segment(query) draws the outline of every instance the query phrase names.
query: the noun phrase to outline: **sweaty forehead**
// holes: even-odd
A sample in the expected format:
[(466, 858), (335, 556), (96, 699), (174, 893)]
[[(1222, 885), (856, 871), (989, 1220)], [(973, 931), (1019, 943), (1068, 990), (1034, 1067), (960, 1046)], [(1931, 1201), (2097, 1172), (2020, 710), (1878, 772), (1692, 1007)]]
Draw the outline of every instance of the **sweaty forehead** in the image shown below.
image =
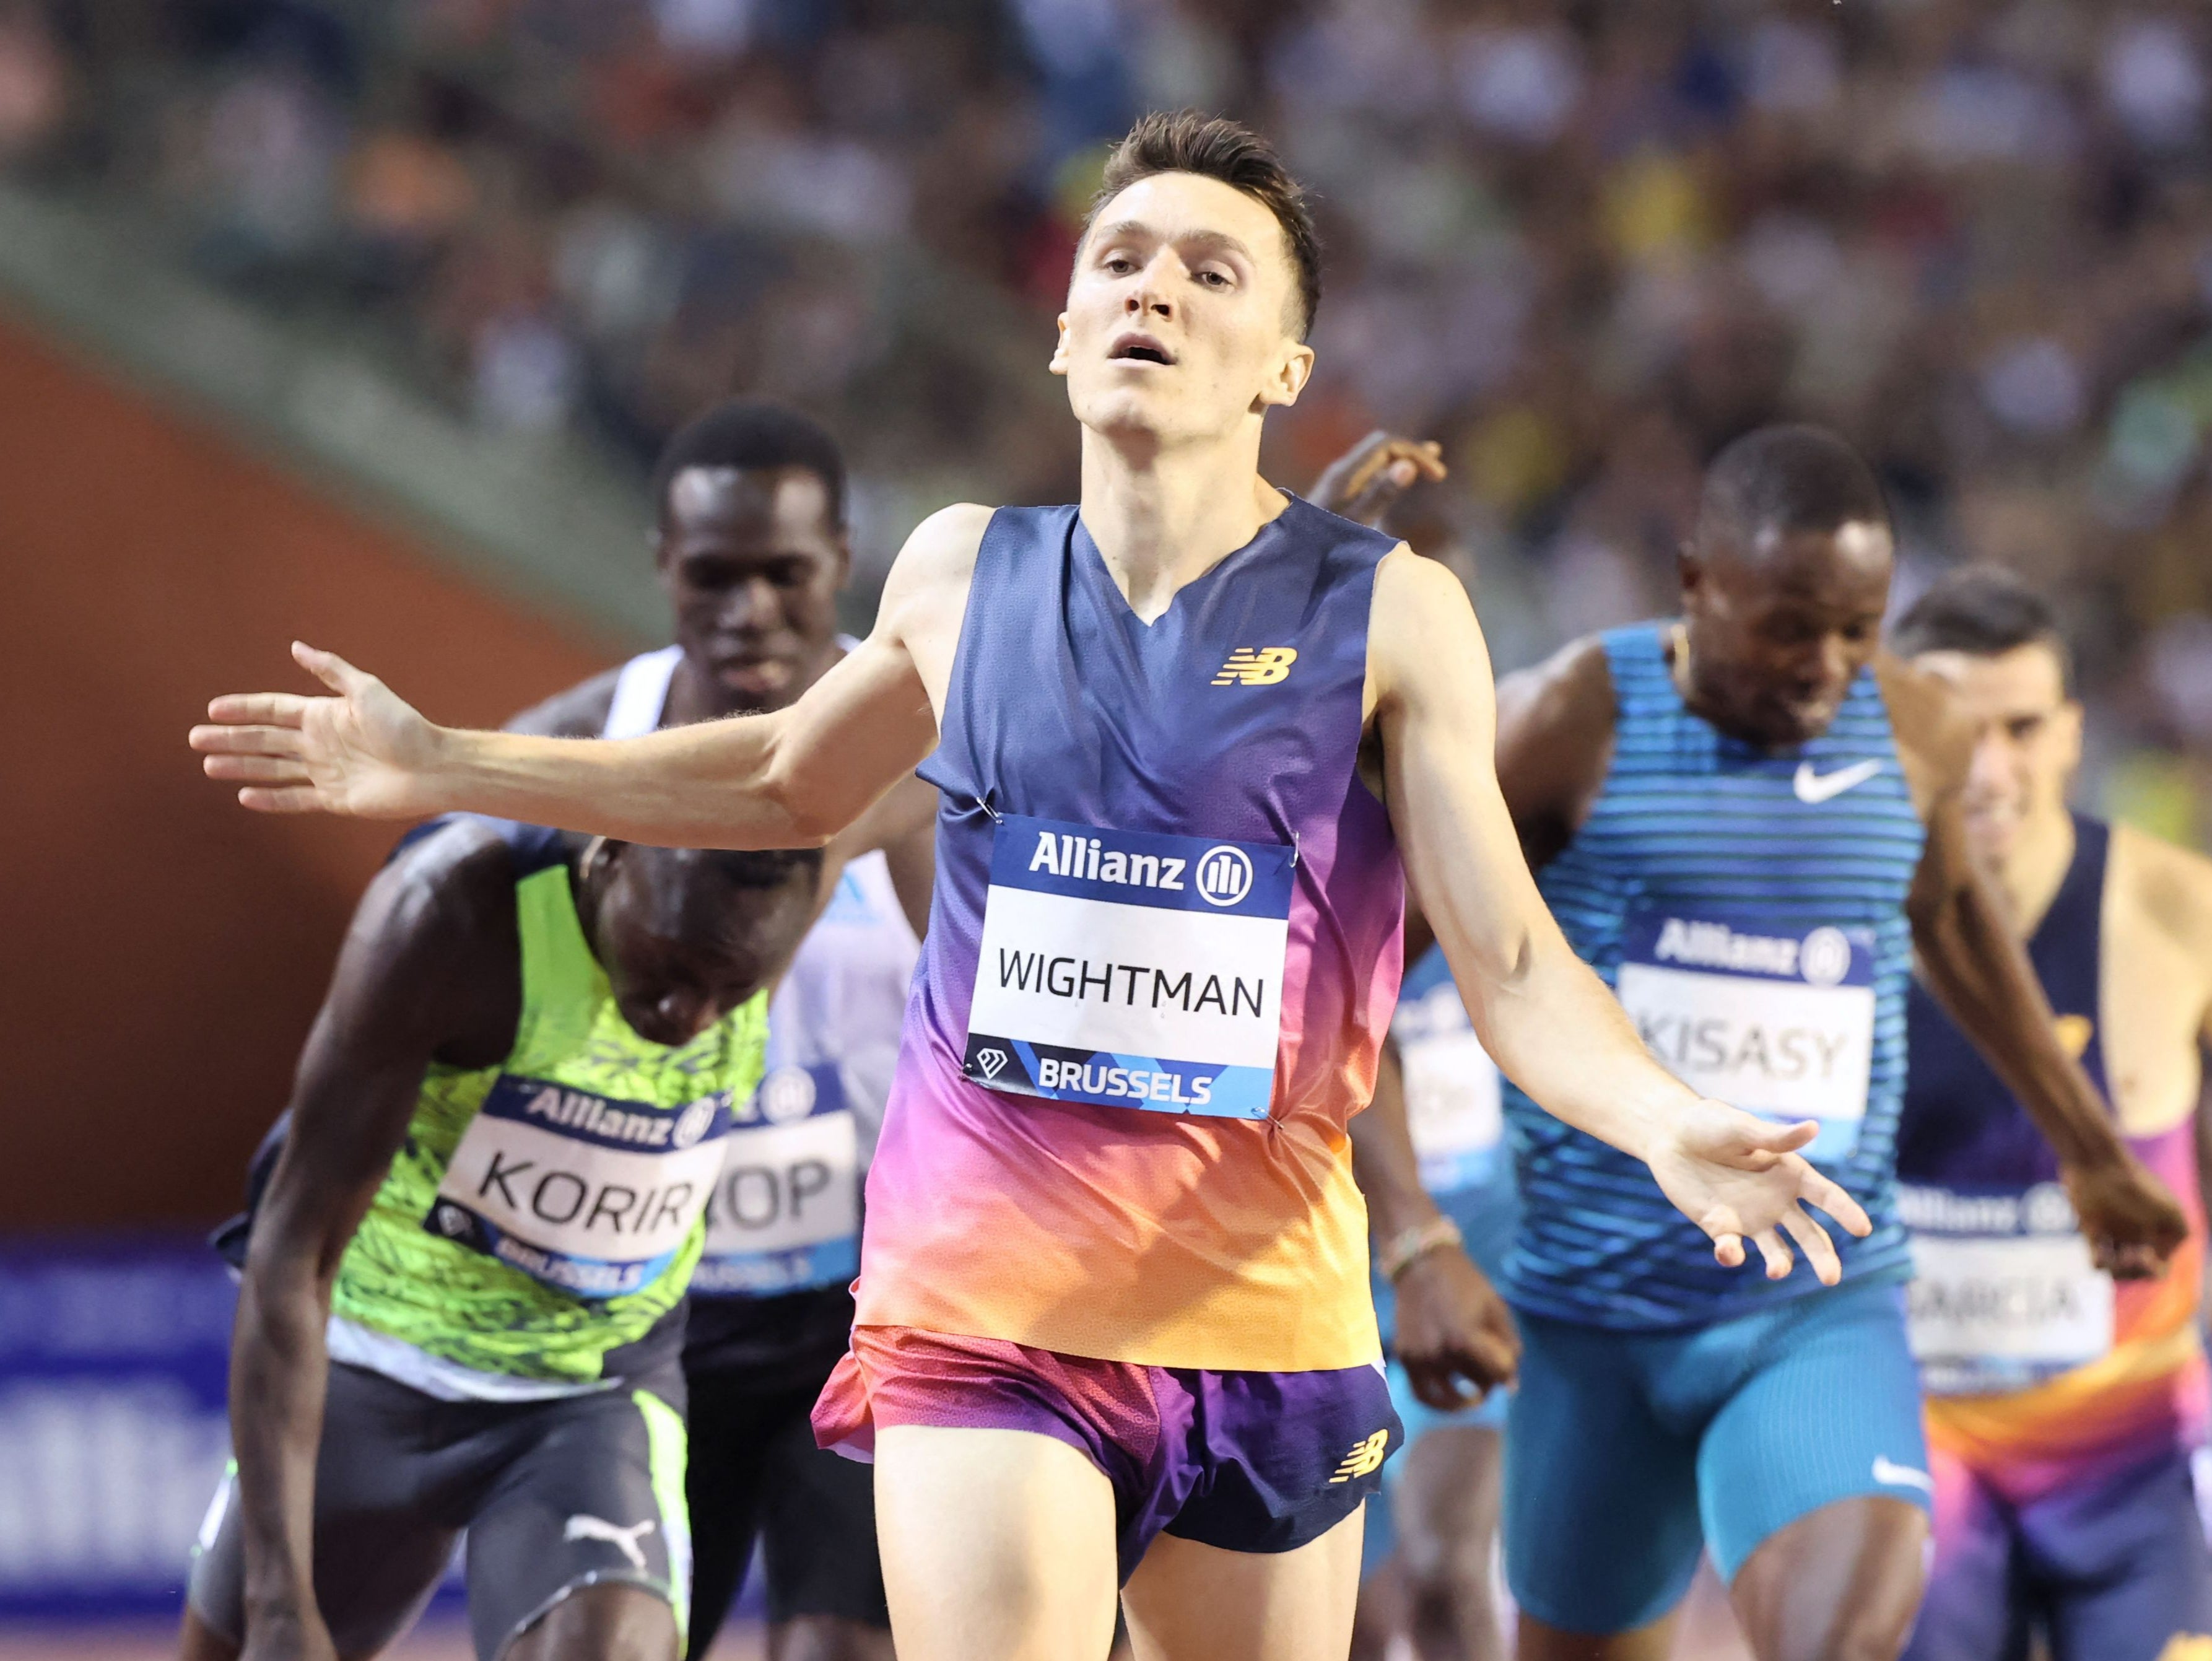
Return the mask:
[(679, 541), (825, 540), (835, 537), (830, 496), (826, 484), (810, 469), (797, 467), (750, 468), (694, 466), (680, 470), (669, 484), (665, 525), (672, 539)]
[(1254, 198), (1219, 179), (1195, 173), (1172, 172), (1151, 175), (1131, 185), (1102, 204), (1092, 219), (1091, 238), (1119, 229), (1133, 230), (1167, 242), (1209, 236), (1234, 240), (1261, 264), (1288, 277), (1289, 253), (1283, 229), (1272, 210)]
[(1893, 564), (1893, 545), (1887, 527), (1868, 521), (1850, 521), (1831, 531), (1785, 530), (1772, 526), (1748, 536), (1725, 534), (1712, 538), (1702, 551), (1714, 571), (1740, 594), (1828, 606), (1881, 611), (1886, 603)]

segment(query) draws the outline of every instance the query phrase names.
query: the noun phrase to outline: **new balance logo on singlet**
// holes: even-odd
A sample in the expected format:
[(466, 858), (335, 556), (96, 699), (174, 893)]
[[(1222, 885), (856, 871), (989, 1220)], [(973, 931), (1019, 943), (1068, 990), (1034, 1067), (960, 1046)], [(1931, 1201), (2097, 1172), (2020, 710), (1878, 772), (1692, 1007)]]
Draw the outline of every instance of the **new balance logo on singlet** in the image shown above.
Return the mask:
[(1358, 1443), (1340, 1463), (1330, 1479), (1330, 1485), (1334, 1485), (1371, 1474), (1383, 1463), (1388, 1446), (1389, 1432), (1386, 1427)]
[(1279, 684), (1285, 679), (1298, 654), (1295, 648), (1282, 647), (1236, 648), (1210, 684), (1218, 687), (1233, 685), (1255, 686)]

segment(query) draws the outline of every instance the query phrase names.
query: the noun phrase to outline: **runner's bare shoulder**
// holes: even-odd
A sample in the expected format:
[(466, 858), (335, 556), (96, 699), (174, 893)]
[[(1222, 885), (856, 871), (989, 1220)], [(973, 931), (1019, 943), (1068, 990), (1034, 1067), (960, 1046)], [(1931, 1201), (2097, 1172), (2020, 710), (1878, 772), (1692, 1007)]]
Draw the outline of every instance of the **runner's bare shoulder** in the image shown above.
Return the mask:
[(886, 645), (903, 651), (940, 710), (964, 618), (978, 552), (994, 510), (977, 504), (960, 503), (939, 510), (922, 521), (908, 538), (886, 578), (873, 630), (863, 650)]
[(2203, 961), (2212, 962), (2212, 858), (2123, 824), (2112, 826), (2113, 855), (2126, 885), (2126, 900), (2138, 917)]
[(1540, 664), (1506, 675), (1498, 682), (1498, 775), (1502, 789), (1530, 863), (1535, 866), (1557, 855), (1584, 822), (1603, 785), (1612, 757), (1616, 700), (1603, 642), (1594, 636), (1571, 642)]
[(917, 525), (901, 549), (885, 581), (884, 606), (926, 601), (950, 588), (964, 597), (983, 537), (996, 510), (988, 506), (963, 502), (940, 508)]
[(341, 1031), (368, 1025), (426, 1035), (436, 1059), (458, 1065), (486, 1065), (511, 1043), (520, 999), (514, 860), (509, 843), (493, 821), (459, 815), (411, 836), (373, 879), (357, 907), (326, 1004)]

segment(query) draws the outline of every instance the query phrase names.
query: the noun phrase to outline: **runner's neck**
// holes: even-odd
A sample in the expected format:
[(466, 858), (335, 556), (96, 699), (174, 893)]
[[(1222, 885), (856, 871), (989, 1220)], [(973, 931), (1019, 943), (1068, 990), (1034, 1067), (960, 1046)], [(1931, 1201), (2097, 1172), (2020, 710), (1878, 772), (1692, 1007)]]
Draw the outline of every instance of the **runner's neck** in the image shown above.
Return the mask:
[(1261, 527), (1285, 511), (1289, 499), (1260, 477), (1257, 465), (1259, 427), (1255, 421), (1220, 440), (1186, 445), (1154, 444), (1141, 450), (1085, 429), (1083, 445), (1081, 518), (1117, 587), (1139, 618), (1149, 624), (1166, 611), (1178, 592), (1253, 539)]
[(2057, 894), (2075, 857), (2076, 838), (2071, 814), (2063, 809), (2032, 815), (2022, 824), (2020, 837), (1998, 872), (2001, 890), (2006, 899), (2008, 916), (2021, 939), (2032, 938)]

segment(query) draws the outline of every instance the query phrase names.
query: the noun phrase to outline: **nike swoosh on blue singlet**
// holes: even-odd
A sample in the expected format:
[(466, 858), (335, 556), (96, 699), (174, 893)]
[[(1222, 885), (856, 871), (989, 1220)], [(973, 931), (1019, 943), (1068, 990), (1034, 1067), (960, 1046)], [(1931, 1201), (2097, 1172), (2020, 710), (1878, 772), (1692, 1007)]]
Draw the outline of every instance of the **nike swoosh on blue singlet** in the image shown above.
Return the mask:
[[(1567, 849), (1540, 873), (1539, 886), (1578, 955), (1613, 986), (1632, 910), (1765, 918), (1778, 935), (1832, 927), (1871, 934), (1875, 1007), (1866, 1114), (1851, 1152), (1824, 1168), (1863, 1204), (1875, 1224), (1871, 1237), (1856, 1241), (1824, 1216), (1849, 1278), (1909, 1275), (1911, 1258), (1894, 1202), (1894, 1146), (1906, 1069), (1905, 1006), (1912, 948), (1903, 904), (1921, 858), (1925, 832), (1906, 789), (1886, 706), (1870, 669), (1856, 678), (1829, 731), (1808, 743), (1772, 752), (1723, 734), (1683, 706), (1665, 660), (1661, 625), (1645, 623), (1603, 636), (1617, 703), (1613, 757), (1599, 797)], [(1803, 1260), (1785, 1281), (1767, 1281), (1754, 1251), (1741, 1270), (1721, 1269), (1706, 1237), (1671, 1207), (1642, 1163), (1553, 1118), (1509, 1083), (1504, 1100), (1524, 1210), (1504, 1284), (1512, 1303), (1540, 1314), (1620, 1329), (1649, 1329), (1714, 1322), (1819, 1288)], [(1804, 762), (1823, 776), (1872, 762), (1881, 763), (1863, 783), (1815, 804), (1798, 800), (1793, 782)]]

